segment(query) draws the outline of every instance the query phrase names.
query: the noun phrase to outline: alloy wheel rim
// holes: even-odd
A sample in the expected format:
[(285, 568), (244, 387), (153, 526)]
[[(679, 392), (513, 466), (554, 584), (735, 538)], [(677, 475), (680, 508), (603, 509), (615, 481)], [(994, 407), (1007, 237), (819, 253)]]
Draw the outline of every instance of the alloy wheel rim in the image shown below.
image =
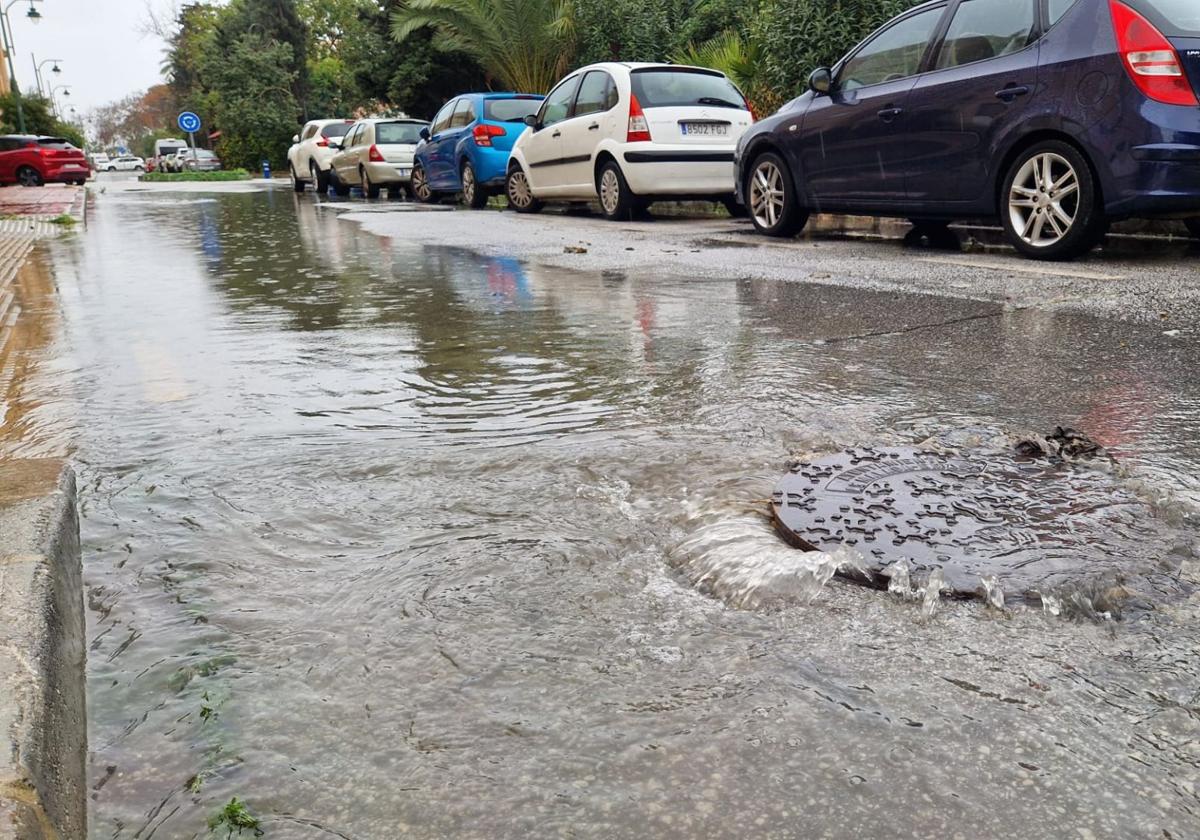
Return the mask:
[(1013, 182), (1008, 199), (1011, 224), (1022, 240), (1033, 247), (1046, 248), (1061, 242), (1074, 228), (1080, 207), (1078, 174), (1070, 162), (1061, 155), (1051, 152), (1044, 152), (1031, 157), (1019, 170)]
[(601, 180), (601, 203), (606, 212), (610, 214), (615, 213), (619, 202), (619, 197), (620, 187), (615, 173), (612, 169), (608, 169), (603, 174)]
[(532, 197), (526, 177), (522, 171), (515, 171), (509, 178), (509, 198), (515, 206), (523, 208), (529, 206), (532, 200)]
[(412, 186), (414, 194), (422, 201), (426, 200), (429, 195), (428, 185), (424, 175), (423, 169), (418, 167), (412, 172)]
[(473, 171), (471, 166), (464, 167), (462, 178), (463, 184), (463, 195), (467, 203), (473, 202), (475, 190), (475, 181)]
[(771, 161), (764, 161), (755, 169), (751, 179), (750, 190), (750, 207), (754, 219), (762, 228), (773, 228), (782, 216), (786, 201), (782, 174), (779, 168)]

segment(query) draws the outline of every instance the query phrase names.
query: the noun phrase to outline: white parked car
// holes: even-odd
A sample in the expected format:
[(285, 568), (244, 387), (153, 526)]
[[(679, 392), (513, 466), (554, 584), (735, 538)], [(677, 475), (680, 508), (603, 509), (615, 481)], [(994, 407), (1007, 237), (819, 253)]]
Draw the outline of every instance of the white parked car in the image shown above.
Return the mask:
[(738, 140), (754, 121), (746, 98), (724, 74), (710, 69), (673, 65), (600, 63), (573, 71), (550, 92), (538, 113), (526, 121), (530, 126), (515, 144), (510, 160), (506, 186), (511, 207), (520, 212), (537, 212), (545, 201), (598, 200), (608, 219), (628, 219), (657, 199), (699, 199), (721, 201), (735, 208), (734, 153)]
[(293, 143), (288, 152), (289, 169), (293, 184), (298, 192), (303, 191), (303, 185), (312, 183), (319, 193), (327, 192), (332, 159), (338, 150), (336, 146), (356, 122), (348, 119), (331, 120), (316, 120), (306, 123), (301, 132), (293, 137)]
[(102, 166), (98, 161), (96, 169), (110, 172), (123, 171), (144, 171), (146, 167), (145, 159), (135, 156), (126, 155), (108, 159)]
[[(414, 155), (422, 129), (428, 126), (428, 122), (411, 119), (365, 119), (356, 123), (342, 140), (331, 162), (332, 173), (331, 180), (335, 190), (340, 195), (348, 194), (351, 186), (360, 185), (367, 198), (378, 198), (381, 188), (387, 187), (391, 198), (399, 197), (399, 192), (410, 187)], [(297, 191), (303, 191), (303, 183), (296, 184)]]
[(89, 156), (90, 158), (93, 169), (97, 171), (106, 171), (107, 165), (111, 159), (107, 153), (94, 153)]

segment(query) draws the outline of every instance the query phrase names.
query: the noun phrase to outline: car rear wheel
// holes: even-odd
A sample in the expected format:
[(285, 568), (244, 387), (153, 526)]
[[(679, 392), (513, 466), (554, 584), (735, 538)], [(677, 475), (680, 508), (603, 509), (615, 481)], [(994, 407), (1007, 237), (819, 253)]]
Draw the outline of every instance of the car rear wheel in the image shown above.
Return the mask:
[(1185, 224), (1190, 234), (1194, 238), (1200, 239), (1200, 217), (1185, 220)]
[(1035, 145), (1021, 154), (1011, 167), (1004, 183), (1001, 223), (1009, 240), (1023, 256), (1043, 260), (1068, 260), (1083, 255), (1097, 243), (1106, 229), (1106, 221), (1099, 205), (1095, 179), (1087, 162), (1076, 148), (1062, 141), (1046, 141)]
[(34, 168), (27, 166), (21, 166), (16, 173), (18, 183), (26, 187), (31, 187), (42, 186), (44, 181), (40, 173)]
[(315, 189), (317, 193), (323, 195), (328, 192), (330, 184), (330, 172), (322, 172), (315, 162), (310, 162), (310, 177)]
[(369, 175), (365, 169), (360, 170), (362, 190), (365, 196), (370, 199), (378, 199), (380, 195), (381, 189), (379, 186), (371, 182)]
[(514, 165), (508, 174), (506, 181), (506, 192), (510, 208), (519, 213), (535, 213), (540, 212), (544, 205), (534, 195), (526, 174), (519, 165)]
[(305, 182), (299, 178), (293, 165), (289, 165), (289, 170), (293, 188), (295, 193), (304, 193), (306, 186)]
[(426, 172), (422, 166), (418, 164), (413, 169), (411, 175), (411, 189), (414, 196), (417, 201), (423, 203), (434, 203), (438, 198), (437, 194), (431, 189)]
[(750, 171), (745, 188), (751, 219), (759, 232), (772, 237), (790, 237), (799, 232), (808, 222), (808, 213), (799, 206), (798, 198), (786, 163), (774, 152), (766, 152), (756, 157)]
[(473, 166), (470, 162), (464, 162), (462, 167), (461, 178), (462, 189), (461, 196), (463, 204), (473, 209), (481, 209), (486, 206), (489, 198), (487, 191), (478, 184)]
[(646, 203), (638, 198), (630, 188), (617, 162), (610, 159), (602, 166), (598, 180), (598, 190), (601, 208), (605, 217), (611, 221), (630, 221), (647, 207)]
[(105, 170), (108, 172), (114, 172), (116, 171), (116, 167), (114, 166), (110, 166)]

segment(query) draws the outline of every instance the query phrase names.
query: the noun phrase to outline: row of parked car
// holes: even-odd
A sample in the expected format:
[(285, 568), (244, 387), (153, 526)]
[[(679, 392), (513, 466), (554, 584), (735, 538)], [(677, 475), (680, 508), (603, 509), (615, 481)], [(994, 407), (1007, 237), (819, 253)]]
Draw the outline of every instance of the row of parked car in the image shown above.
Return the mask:
[(1200, 238), (1200, 3), (1195, 0), (929, 0), (885, 24), (831, 68), (818, 68), (809, 79), (809, 90), (766, 119), (758, 122), (747, 99), (725, 75), (712, 69), (661, 64), (600, 63), (569, 73), (548, 95), (473, 93), (452, 98), (429, 123), (409, 118), (317, 121), (306, 125), (289, 152), (290, 175), (298, 192), (310, 184), (344, 194), (357, 185), (370, 197), (407, 190), (420, 202), (454, 195), (476, 208), (500, 192), (517, 212), (534, 213), (551, 201), (596, 201), (610, 219), (628, 219), (659, 199), (722, 200), (734, 213), (748, 213), (758, 231), (769, 236), (794, 236), (817, 211), (905, 217), (931, 232), (955, 220), (998, 219), (1016, 250), (1033, 259), (1069, 259), (1092, 249), (1115, 219), (1180, 218)]

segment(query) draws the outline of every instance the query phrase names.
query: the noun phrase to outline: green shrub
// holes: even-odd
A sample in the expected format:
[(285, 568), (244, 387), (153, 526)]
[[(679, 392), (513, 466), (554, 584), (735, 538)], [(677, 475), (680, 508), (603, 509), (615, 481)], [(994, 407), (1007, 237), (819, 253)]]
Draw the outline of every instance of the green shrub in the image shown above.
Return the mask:
[(139, 180), (145, 182), (214, 182), (247, 180), (252, 176), (244, 169), (174, 173), (164, 172), (152, 172), (142, 175)]

